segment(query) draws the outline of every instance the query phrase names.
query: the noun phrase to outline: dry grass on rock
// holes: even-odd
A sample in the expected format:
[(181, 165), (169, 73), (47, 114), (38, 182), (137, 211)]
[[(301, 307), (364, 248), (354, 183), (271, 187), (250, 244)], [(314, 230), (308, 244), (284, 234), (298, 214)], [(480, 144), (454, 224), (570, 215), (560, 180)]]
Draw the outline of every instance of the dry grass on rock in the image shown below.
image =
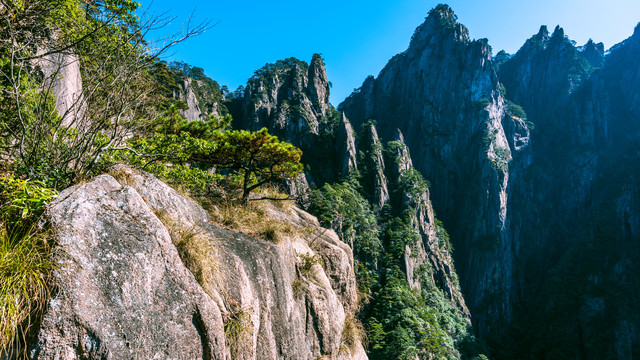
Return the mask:
[[(274, 243), (279, 243), (283, 238), (292, 236), (304, 230), (284, 219), (279, 219), (273, 216), (273, 212), (288, 213), (293, 203), (291, 200), (281, 200), (277, 201), (269, 200), (261, 200), (259, 201), (251, 201), (247, 203), (229, 201), (222, 203), (208, 206), (209, 213), (215, 223), (219, 224), (220, 226)], [(265, 189), (255, 197), (267, 197), (279, 199), (287, 198), (285, 195), (272, 189)]]

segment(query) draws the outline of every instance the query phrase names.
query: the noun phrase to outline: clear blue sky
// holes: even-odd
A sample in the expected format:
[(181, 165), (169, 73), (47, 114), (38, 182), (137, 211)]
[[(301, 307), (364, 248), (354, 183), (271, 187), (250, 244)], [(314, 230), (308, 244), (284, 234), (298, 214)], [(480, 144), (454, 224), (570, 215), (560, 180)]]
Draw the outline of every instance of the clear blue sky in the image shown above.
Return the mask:
[[(370, 75), (376, 76), (393, 55), (406, 49), (415, 28), (423, 22), (429, 10), (442, 1), (420, 0), (345, 0), (299, 1), (281, 0), (263, 1), (245, 0), (207, 1), (185, 0), (139, 0), (155, 14), (166, 13), (176, 18), (171, 25), (151, 34), (151, 38), (157, 38), (167, 33), (180, 31), (190, 15), (194, 14), (192, 21), (209, 19), (218, 24), (204, 34), (176, 46), (167, 60), (179, 60), (204, 68), (206, 74), (232, 90), (245, 83), (252, 73), (266, 63), (293, 56), (308, 62), (314, 52), (322, 53), (325, 60), (329, 79), (333, 84), (330, 101), (336, 106)], [(564, 28), (567, 35), (581, 45), (591, 38), (608, 48), (630, 36), (640, 19), (640, 0), (448, 0), (458, 17), (458, 21), (468, 27), (472, 38), (487, 38), (495, 53), (503, 48), (510, 53), (517, 51), (524, 41), (539, 30), (540, 25), (548, 25), (551, 32), (558, 23)]]

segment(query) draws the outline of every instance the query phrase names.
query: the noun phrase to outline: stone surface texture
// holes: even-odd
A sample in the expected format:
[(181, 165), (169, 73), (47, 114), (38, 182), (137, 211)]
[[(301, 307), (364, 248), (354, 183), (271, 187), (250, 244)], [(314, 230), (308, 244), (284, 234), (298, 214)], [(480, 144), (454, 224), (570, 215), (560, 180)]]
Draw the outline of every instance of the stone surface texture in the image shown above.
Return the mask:
[[(218, 227), (201, 207), (149, 174), (120, 165), (113, 168), (110, 175), (101, 175), (86, 183), (64, 190), (48, 210), (48, 216), (55, 230), (58, 246), (56, 253), (63, 266), (56, 274), (58, 290), (43, 318), (39, 333), (30, 353), (32, 358), (52, 359), (315, 359), (324, 356), (328, 359), (367, 359), (360, 342), (350, 348), (341, 345), (345, 316), (352, 316), (356, 308), (356, 289), (351, 248), (341, 242), (333, 231), (321, 228), (314, 217), (295, 207), (283, 210), (273, 206), (267, 208), (269, 216), (292, 224), (298, 231), (274, 244)], [(197, 249), (205, 254), (199, 261), (179, 244), (198, 238), (202, 245)], [(301, 270), (306, 258), (322, 258), (309, 269)]]

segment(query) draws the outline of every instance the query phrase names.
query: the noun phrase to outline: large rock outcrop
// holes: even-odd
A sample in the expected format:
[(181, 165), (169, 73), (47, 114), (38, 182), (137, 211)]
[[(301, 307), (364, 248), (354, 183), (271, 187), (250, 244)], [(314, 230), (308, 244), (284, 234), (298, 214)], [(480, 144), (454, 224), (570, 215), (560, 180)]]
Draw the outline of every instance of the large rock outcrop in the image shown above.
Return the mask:
[[(58, 52), (56, 53), (47, 55), (35, 61), (35, 64), (40, 67), (46, 80), (44, 83), (45, 87), (49, 87), (55, 100), (57, 110), (62, 119), (62, 126), (78, 127), (84, 119), (87, 107), (83, 91), (83, 86), (82, 75), (80, 69), (80, 58), (71, 52)], [(46, 53), (46, 48), (40, 52)]]
[(526, 126), (507, 114), (505, 102), (491, 58), (491, 49), (485, 40), (470, 41), (467, 28), (457, 22), (453, 11), (444, 4), (432, 10), (425, 22), (416, 29), (408, 49), (392, 58), (376, 78), (370, 77), (365, 80), (361, 88), (348, 97), (339, 107), (349, 118), (356, 128), (370, 119), (375, 119), (381, 139), (393, 140), (398, 128), (405, 136), (405, 140), (413, 155), (413, 165), (431, 182), (431, 197), (440, 217), (451, 234), (456, 251), (455, 255), (463, 289), (474, 321), (482, 334), (500, 330), (500, 323), (508, 320), (512, 312), (513, 243), (509, 230), (508, 197), (514, 168), (512, 159), (529, 150)]
[[(203, 114), (199, 104), (198, 99), (193, 89), (192, 85), (194, 80), (191, 78), (184, 78), (179, 85), (181, 90), (174, 93), (174, 97), (182, 101), (186, 104), (187, 108), (188, 109), (180, 110), (180, 115), (189, 121), (195, 121), (202, 120)], [(217, 117), (219, 115), (216, 113)]]
[(436, 222), (435, 213), (431, 202), (429, 187), (419, 182), (414, 175), (415, 170), (408, 147), (405, 143), (403, 134), (398, 130), (396, 137), (387, 144), (391, 183), (396, 185), (396, 189), (401, 189), (401, 193), (395, 195), (401, 197), (401, 207), (411, 212), (411, 222), (420, 235), (415, 244), (407, 244), (405, 248), (404, 262), (407, 280), (412, 288), (422, 289), (421, 279), (416, 276), (421, 266), (428, 266), (430, 279), (425, 279), (442, 293), (446, 299), (454, 305), (461, 316), (469, 320), (470, 314), (458, 283), (458, 276), (454, 267), (451, 245), (446, 237), (446, 231)]
[(63, 263), (56, 276), (59, 292), (50, 302), (30, 354), (31, 358), (51, 359), (316, 359), (322, 356), (332, 359), (367, 359), (358, 338), (346, 340), (351, 334), (345, 333), (345, 319), (352, 318), (356, 307), (355, 282), (351, 250), (330, 230), (320, 228), (315, 218), (295, 207), (285, 210), (270, 206), (266, 210), (270, 217), (291, 224), (295, 230), (277, 244), (263, 241), (213, 225), (210, 216), (197, 204), (148, 174), (119, 165), (108, 175), (102, 175), (84, 184), (65, 190), (49, 208), (48, 215), (56, 234), (58, 259)]
[(267, 64), (256, 72), (247, 84), (243, 98), (233, 100), (230, 107), (237, 122), (235, 126), (243, 129), (256, 130), (265, 127), (273, 134), (293, 144), (303, 150), (303, 162), (308, 166), (306, 172), (309, 183), (320, 184), (330, 181), (334, 181), (340, 176), (347, 175), (356, 168), (353, 128), (348, 119), (342, 114), (335, 110), (329, 102), (330, 87), (322, 57), (318, 54), (314, 54), (310, 63), (293, 58), (278, 61), (272, 64)]
[(187, 108), (179, 111), (180, 115), (189, 121), (203, 121), (207, 120), (211, 117), (220, 118), (225, 114), (226, 110), (223, 104), (224, 99), (224, 95), (219, 88), (218, 83), (203, 75), (201, 78), (197, 79), (192, 78), (181, 72), (177, 72), (175, 76), (178, 87), (173, 93), (173, 97), (184, 102)]
[(532, 165), (526, 175), (514, 183), (510, 207), (514, 240), (518, 239), (518, 269), (515, 283), (521, 296), (518, 313), (513, 323), (518, 330), (506, 342), (520, 342), (519, 347), (502, 356), (506, 358), (575, 358), (594, 359), (607, 358), (628, 359), (640, 349), (640, 342), (636, 330), (640, 324), (635, 292), (627, 290), (637, 288), (637, 267), (639, 234), (635, 225), (640, 211), (633, 206), (639, 175), (636, 164), (640, 159), (637, 147), (640, 132), (638, 112), (640, 95), (639, 78), (640, 31), (638, 27), (630, 38), (612, 48), (604, 56), (604, 46), (591, 41), (577, 48), (558, 26), (550, 36), (544, 26), (518, 52), (500, 65), (499, 74), (509, 99), (521, 104), (535, 128), (531, 135), (533, 144)]

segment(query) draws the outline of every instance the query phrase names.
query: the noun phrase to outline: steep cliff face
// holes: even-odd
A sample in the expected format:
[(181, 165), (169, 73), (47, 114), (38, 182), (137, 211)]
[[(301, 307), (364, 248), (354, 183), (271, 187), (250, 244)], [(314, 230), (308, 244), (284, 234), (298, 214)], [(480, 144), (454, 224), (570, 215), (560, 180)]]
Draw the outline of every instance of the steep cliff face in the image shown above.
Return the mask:
[(389, 203), (390, 199), (389, 188), (387, 178), (385, 174), (386, 167), (383, 155), (383, 147), (378, 135), (375, 125), (365, 126), (365, 130), (361, 140), (359, 150), (363, 152), (363, 156), (360, 160), (363, 169), (361, 182), (366, 190), (371, 192), (370, 201), (374, 207), (378, 212), (384, 205)]
[[(373, 344), (372, 356), (393, 358), (411, 356), (425, 358), (434, 354), (458, 358), (476, 352), (462, 349), (462, 344), (475, 342), (469, 328), (469, 313), (459, 285), (448, 237), (441, 223), (436, 221), (428, 187), (414, 168), (403, 137), (391, 124), (386, 128), (395, 130), (392, 137), (378, 136), (380, 125), (358, 123), (356, 134), (348, 117), (334, 109), (328, 102), (329, 87), (321, 57), (315, 54), (309, 65), (296, 59), (289, 59), (266, 65), (250, 79), (239, 107), (237, 99), (230, 106), (238, 127), (253, 130), (266, 127), (273, 133), (303, 149), (306, 176), (290, 183), (289, 192), (296, 195), (309, 190), (307, 186), (318, 189), (303, 201), (322, 219), (324, 225), (333, 228), (344, 242), (354, 247), (362, 308), (359, 315), (369, 331), (378, 331)], [(496, 148), (486, 145), (487, 167), (496, 177), (496, 167), (488, 157), (495, 158)], [(437, 337), (441, 337), (430, 351), (427, 345)], [(476, 107), (468, 111), (490, 112)], [(502, 133), (502, 145), (508, 146)], [(397, 310), (392, 312), (385, 310), (390, 306)]]
[[(499, 330), (490, 326), (510, 318), (514, 248), (509, 234), (508, 199), (510, 177), (514, 176), (512, 168), (523, 168), (511, 164), (513, 159), (528, 151), (528, 129), (523, 122), (506, 114), (505, 103), (491, 59), (491, 51), (485, 40), (471, 41), (466, 28), (457, 22), (452, 10), (447, 6), (440, 6), (431, 11), (425, 22), (417, 28), (407, 51), (394, 56), (376, 79), (369, 77), (362, 86), (339, 106), (356, 126), (370, 119), (376, 120), (381, 138), (391, 140), (398, 129), (407, 135), (404, 140), (413, 153), (414, 165), (431, 183), (433, 202), (446, 227), (450, 230), (456, 250), (456, 258), (468, 304), (481, 331)], [(506, 128), (510, 131), (507, 139)]]
[[(83, 93), (83, 88), (82, 75), (80, 71), (80, 61), (77, 55), (63, 52), (45, 56), (35, 61), (36, 65), (40, 67), (46, 79), (45, 86), (50, 87), (56, 102), (56, 108), (63, 120), (62, 122), (63, 126), (77, 126), (82, 119), (86, 111), (86, 104)], [(43, 50), (42, 53), (47, 52)]]
[(183, 63), (170, 63), (169, 67), (172, 71), (175, 84), (172, 88), (173, 98), (182, 101), (187, 107), (178, 111), (180, 115), (189, 121), (201, 121), (208, 120), (210, 117), (221, 118), (229, 112), (224, 104), (225, 100), (225, 94), (217, 82), (205, 75), (203, 69)]
[(253, 78), (249, 80), (245, 91), (244, 104), (243, 128), (255, 130), (265, 127), (278, 136), (290, 141), (296, 140), (302, 147), (310, 147), (314, 142), (314, 137), (320, 135), (320, 128), (327, 115), (328, 107), (328, 86), (322, 60), (316, 53), (311, 64), (292, 58), (273, 64), (269, 64), (257, 71)]
[(217, 227), (201, 207), (148, 174), (117, 166), (112, 172), (115, 177), (102, 175), (87, 183), (65, 190), (49, 210), (49, 216), (56, 231), (58, 259), (63, 263), (56, 277), (59, 291), (49, 304), (30, 354), (33, 359), (95, 359), (170, 358), (193, 359), (316, 359), (322, 356), (332, 359), (366, 359), (359, 337), (349, 333), (348, 323), (356, 307), (355, 282), (351, 249), (337, 238), (335, 232), (320, 228), (315, 218), (295, 207), (285, 211), (274, 207), (265, 208), (270, 215), (299, 229), (276, 244), (266, 242)]
[(303, 161), (307, 166), (305, 171), (309, 182), (319, 184), (333, 180), (342, 175), (346, 175), (356, 168), (353, 130), (348, 119), (334, 109), (329, 102), (330, 87), (327, 78), (324, 63), (320, 55), (314, 54), (310, 64), (294, 58), (279, 61), (273, 64), (268, 64), (258, 70), (248, 82), (243, 98), (235, 101), (241, 104), (229, 106), (238, 109), (233, 115), (237, 122), (235, 126), (243, 129), (256, 130), (265, 127), (280, 138), (290, 142), (303, 150)]
[(636, 224), (638, 209), (633, 210), (639, 174), (635, 164), (640, 159), (637, 145), (640, 120), (637, 113), (631, 110), (638, 108), (638, 55), (640, 51), (640, 35), (637, 27), (633, 36), (610, 50), (607, 56), (603, 56), (603, 45), (590, 42), (577, 49), (558, 27), (550, 37), (544, 28), (529, 40), (517, 53), (500, 66), (499, 76), (505, 85), (508, 98), (521, 104), (536, 128), (533, 134), (533, 165), (522, 180), (516, 183), (513, 198), (513, 217), (520, 223), (513, 235), (520, 239), (519, 282), (523, 296), (516, 324), (526, 324), (523, 332), (511, 338), (513, 344), (519, 337), (520, 347), (510, 353), (537, 358), (580, 357), (589, 359), (608, 358), (627, 359), (640, 348), (636, 329), (638, 325), (637, 310), (632, 293), (621, 294), (619, 289), (637, 288), (636, 266), (638, 234)]
[[(406, 244), (404, 258), (407, 280), (412, 288), (422, 289), (425, 283), (430, 284), (444, 294), (447, 300), (453, 304), (464, 318), (469, 318), (469, 313), (458, 282), (458, 276), (453, 264), (452, 248), (445, 230), (436, 220), (430, 197), (430, 189), (419, 181), (407, 146), (402, 133), (398, 130), (395, 138), (387, 144), (389, 162), (391, 167), (389, 173), (396, 190), (396, 196), (401, 196), (401, 199), (395, 199), (401, 203), (401, 208), (408, 209), (411, 213), (411, 222), (420, 236), (414, 244)], [(419, 275), (422, 265), (429, 269), (429, 279), (424, 279), (424, 273)]]
[(436, 218), (431, 202), (429, 185), (413, 166), (409, 149), (400, 131), (389, 142), (381, 140), (373, 123), (368, 123), (362, 129), (355, 144), (358, 154), (358, 172), (347, 178), (332, 184), (327, 184), (312, 193), (310, 211), (318, 215), (325, 225), (334, 228), (343, 241), (353, 245), (362, 304), (360, 315), (370, 335), (370, 355), (374, 358), (406, 358), (427, 359), (433, 356), (449, 358), (472, 358), (482, 352), (482, 347), (477, 345), (470, 328), (470, 316), (460, 288), (452, 257), (452, 249), (447, 232)]
[(203, 116), (197, 97), (192, 87), (193, 79), (189, 78), (185, 78), (180, 84), (181, 91), (176, 92), (173, 96), (185, 103), (188, 108), (184, 110), (180, 110), (180, 115), (189, 121), (201, 120)]

